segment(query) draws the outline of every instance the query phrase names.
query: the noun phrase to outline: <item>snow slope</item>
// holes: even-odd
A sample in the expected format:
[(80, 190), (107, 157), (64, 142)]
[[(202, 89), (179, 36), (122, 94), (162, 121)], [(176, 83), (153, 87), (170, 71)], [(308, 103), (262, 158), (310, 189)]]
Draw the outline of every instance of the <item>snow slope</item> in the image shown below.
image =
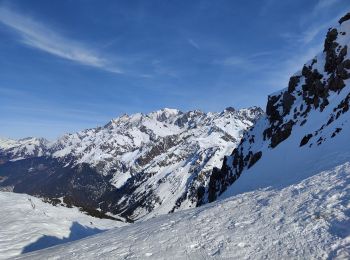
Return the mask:
[(0, 259), (4, 259), (18, 255), (22, 252), (28, 252), (71, 241), (102, 232), (111, 228), (125, 225), (124, 223), (117, 221), (95, 218), (85, 215), (76, 208), (68, 208), (61, 206), (54, 206), (39, 199), (25, 194), (17, 194), (9, 192), (0, 192), (0, 203), (1, 207), (0, 214)]
[(318, 173), (307, 179), (281, 189), (268, 189), (258, 190), (232, 197), (226, 200), (216, 202), (197, 208), (162, 216), (109, 231), (83, 240), (28, 254), (16, 259), (89, 259), (93, 258), (106, 259), (328, 259), (350, 259), (350, 162), (326, 171)]

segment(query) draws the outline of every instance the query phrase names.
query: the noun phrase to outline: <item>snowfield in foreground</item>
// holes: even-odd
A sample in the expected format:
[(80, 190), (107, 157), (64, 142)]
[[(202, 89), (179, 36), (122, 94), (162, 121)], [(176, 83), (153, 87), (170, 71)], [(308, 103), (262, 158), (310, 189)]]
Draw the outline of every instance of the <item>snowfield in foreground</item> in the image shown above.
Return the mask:
[(19, 258), (36, 259), (148, 259), (279, 259), (324, 259), (329, 258), (350, 259), (350, 163), (346, 163), (331, 170), (321, 172), (299, 183), (293, 184), (282, 189), (265, 189), (242, 194), (198, 208), (159, 217), (108, 231), (82, 240), (20, 256)]
[(1, 207), (0, 214), (0, 259), (6, 259), (24, 253), (75, 240), (104, 231), (111, 228), (124, 225), (124, 223), (111, 220), (99, 219), (85, 215), (76, 208), (68, 208), (60, 206), (56, 207), (48, 203), (45, 203), (39, 199), (25, 194), (17, 194), (9, 192), (0, 192), (0, 203)]

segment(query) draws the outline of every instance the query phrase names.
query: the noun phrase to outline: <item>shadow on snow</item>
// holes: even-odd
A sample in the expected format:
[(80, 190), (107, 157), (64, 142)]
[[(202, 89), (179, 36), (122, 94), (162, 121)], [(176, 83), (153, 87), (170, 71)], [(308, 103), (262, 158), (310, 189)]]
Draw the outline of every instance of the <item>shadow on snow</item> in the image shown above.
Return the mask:
[(45, 235), (41, 237), (36, 241), (24, 247), (21, 253), (23, 254), (26, 253), (34, 251), (43, 249), (57, 245), (73, 241), (80, 239), (99, 233), (103, 232), (106, 230), (101, 230), (97, 228), (93, 228), (87, 227), (81, 225), (77, 222), (73, 222), (71, 227), (70, 228), (70, 232), (69, 237), (58, 238), (54, 236), (49, 236)]

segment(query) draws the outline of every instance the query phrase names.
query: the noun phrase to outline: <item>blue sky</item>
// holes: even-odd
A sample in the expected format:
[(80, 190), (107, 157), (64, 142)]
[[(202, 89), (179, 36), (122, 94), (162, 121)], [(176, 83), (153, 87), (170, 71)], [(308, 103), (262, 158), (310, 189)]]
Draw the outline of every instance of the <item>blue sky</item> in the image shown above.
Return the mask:
[(64, 0), (60, 1), (32, 0), (18, 0), (0, 1), (0, 136), (15, 138), (30, 136), (43, 136), (52, 139), (65, 133), (102, 125), (123, 113), (148, 112), (165, 107), (177, 108), (183, 110), (200, 109), (206, 111), (220, 111), (229, 105), (238, 108), (257, 105), (265, 108), (267, 94), (287, 86), (289, 76), (301, 68), (304, 63), (322, 49), (324, 35), (328, 28), (350, 9), (350, 2), (342, 0), (243, 0), (194, 1), (183, 0), (169, 1), (165, 0), (121, 1)]

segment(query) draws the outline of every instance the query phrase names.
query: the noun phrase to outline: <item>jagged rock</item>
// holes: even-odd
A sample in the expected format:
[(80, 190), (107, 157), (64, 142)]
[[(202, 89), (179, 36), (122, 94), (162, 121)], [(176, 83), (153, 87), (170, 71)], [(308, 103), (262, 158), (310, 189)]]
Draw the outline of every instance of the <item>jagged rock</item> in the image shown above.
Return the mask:
[(231, 112), (235, 112), (236, 110), (236, 109), (232, 107), (229, 107), (225, 108), (226, 111)]
[(283, 141), (287, 139), (290, 135), (292, 131), (292, 127), (294, 123), (291, 119), (290, 121), (285, 124), (280, 128), (278, 128), (276, 132), (272, 135), (271, 140), (271, 147), (274, 148)]
[(334, 91), (338, 91), (342, 89), (345, 85), (344, 80), (337, 76), (331, 75), (328, 81), (328, 85), (330, 90)]
[(332, 133), (331, 138), (335, 137), (342, 129), (343, 128), (336, 128), (336, 130)]
[(288, 90), (288, 92), (284, 92), (282, 100), (283, 111), (283, 115), (285, 115), (289, 113), (292, 106), (295, 100), (295, 97), (291, 94), (289, 92)]
[(259, 160), (262, 156), (262, 152), (260, 151), (251, 156), (250, 161), (248, 167), (248, 169), (254, 165), (258, 160), (259, 162)]
[(299, 84), (300, 80), (300, 76), (292, 76), (289, 81), (288, 88), (288, 92), (290, 93), (294, 92), (295, 89), (298, 84)]
[(304, 136), (300, 143), (300, 147), (301, 147), (307, 144), (312, 137), (314, 135), (310, 134), (307, 134), (309, 135)]
[(271, 122), (273, 121), (280, 120), (281, 116), (278, 111), (277, 109), (276, 102), (280, 99), (280, 95), (278, 96), (269, 96), (266, 108), (266, 113), (269, 117)]
[(335, 69), (337, 65), (337, 58), (336, 49), (338, 45), (338, 43), (334, 41), (337, 39), (338, 33), (337, 29), (332, 29), (328, 31), (324, 45), (324, 51), (326, 54), (325, 71), (329, 73), (330, 73), (335, 70)]
[(341, 24), (346, 21), (349, 20), (350, 20), (350, 13), (347, 13), (346, 15), (341, 18), (338, 22), (340, 23), (338, 24)]

